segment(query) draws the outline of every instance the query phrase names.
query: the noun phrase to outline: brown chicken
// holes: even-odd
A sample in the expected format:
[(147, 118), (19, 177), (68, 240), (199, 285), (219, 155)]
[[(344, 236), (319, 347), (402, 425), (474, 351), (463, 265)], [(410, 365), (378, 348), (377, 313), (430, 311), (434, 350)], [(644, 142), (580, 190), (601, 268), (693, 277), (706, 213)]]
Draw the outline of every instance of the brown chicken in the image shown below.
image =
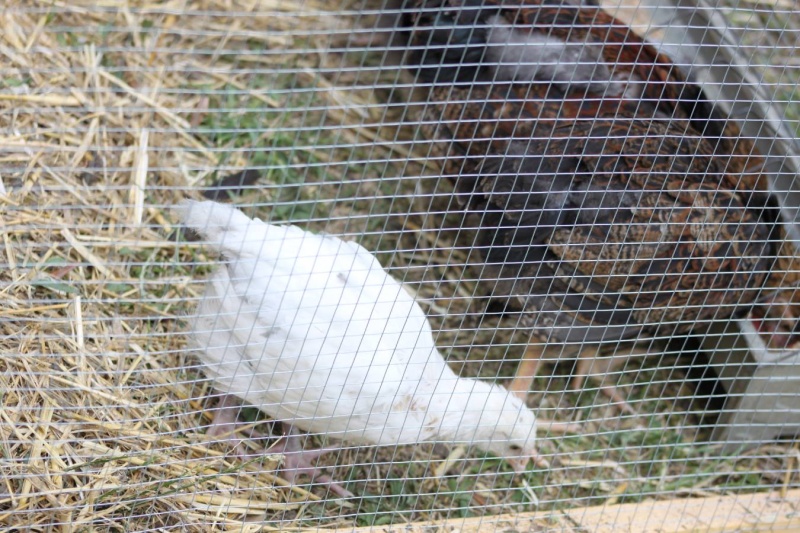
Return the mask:
[[(524, 3), (462, 0), (417, 0), (407, 5), (403, 20), (410, 50), (404, 61), (427, 86), (423, 130), (445, 158), (445, 172), (466, 210), (478, 220), (478, 243), (483, 263), (480, 276), (493, 295), (522, 310), (521, 323), (532, 330), (536, 341), (580, 346), (574, 387), (580, 387), (602, 345), (632, 339), (688, 333), (735, 314), (757, 298), (776, 257), (776, 216), (759, 170), (762, 162), (732, 122), (727, 121), (674, 64), (622, 24), (597, 7), (528, 0)], [(542, 356), (541, 344), (529, 345), (510, 388), (526, 396)], [(601, 389), (626, 410), (633, 411), (613, 386)]]

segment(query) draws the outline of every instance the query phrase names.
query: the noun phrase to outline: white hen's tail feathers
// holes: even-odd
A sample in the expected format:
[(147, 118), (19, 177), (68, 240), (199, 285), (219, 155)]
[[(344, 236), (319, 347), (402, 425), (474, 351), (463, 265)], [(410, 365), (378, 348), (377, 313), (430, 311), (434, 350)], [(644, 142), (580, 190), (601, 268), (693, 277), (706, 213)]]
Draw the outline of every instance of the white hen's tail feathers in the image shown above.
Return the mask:
[(221, 243), (225, 234), (236, 231), (241, 232), (247, 228), (252, 221), (239, 210), (227, 205), (209, 201), (202, 202), (183, 200), (175, 209), (180, 218), (190, 227), (211, 243)]
[(193, 229), (212, 247), (229, 259), (254, 258), (268, 260), (271, 254), (277, 255), (281, 251), (285, 251), (283, 244), (291, 241), (287, 236), (296, 238), (304, 233), (301, 229), (291, 226), (280, 226), (267, 224), (257, 219), (251, 219), (234, 207), (216, 202), (184, 200), (174, 209), (187, 226)]

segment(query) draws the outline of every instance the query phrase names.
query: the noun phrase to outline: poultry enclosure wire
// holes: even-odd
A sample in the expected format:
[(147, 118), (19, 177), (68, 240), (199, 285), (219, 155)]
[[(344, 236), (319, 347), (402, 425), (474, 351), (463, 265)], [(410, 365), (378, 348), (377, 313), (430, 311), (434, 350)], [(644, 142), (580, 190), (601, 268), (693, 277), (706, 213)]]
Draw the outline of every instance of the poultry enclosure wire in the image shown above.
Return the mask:
[[(403, 7), (378, 1), (226, 0), (71, 2), (7, 0), (0, 15), (0, 197), (3, 203), (2, 336), (0, 340), (0, 522), (4, 530), (193, 531), (410, 526), (446, 520), (466, 528), (540, 530), (675, 530), (701, 508), (701, 527), (743, 529), (743, 521), (787, 524), (797, 514), (800, 462), (800, 359), (795, 328), (797, 155), (800, 10), (789, 1), (654, 2), (526, 2), (527, 9), (490, 2), (409, 2)], [(465, 443), (414, 419), (419, 412), (438, 415), (419, 383), (435, 384), (440, 375), (445, 389), (470, 378), (511, 388), (539, 420), (535, 448), (543, 460), (517, 473), (500, 429)], [(381, 437), (359, 437), (356, 416), (304, 431), (312, 418), (275, 413), (299, 392), (311, 411), (347, 407), (336, 381), (367, 410), (384, 400), (403, 415), (392, 418), (375, 407)], [(234, 233), (252, 217), (310, 232), (270, 240), (251, 258), (240, 236), (215, 242), (214, 231)], [(304, 450), (334, 446), (320, 461), (326, 477), (287, 479), (288, 436), (297, 436)], [(314, 342), (337, 343), (333, 368), (319, 390), (286, 385), (308, 358), (328, 372)], [(408, 363), (377, 394), (369, 371), (395, 354), (422, 348), (433, 363), (423, 371)], [(501, 424), (501, 410), (475, 413), (460, 396), (448, 404), (448, 424)], [(278, 350), (299, 366), (268, 371), (257, 356), (281, 328), (295, 336)], [(246, 386), (225, 389), (225, 366), (213, 361), (212, 333), (226, 354), (245, 353), (232, 366)], [(682, 261), (642, 260), (657, 243), (708, 269), (695, 277)], [(234, 279), (217, 295), (233, 299), (233, 310), (216, 308), (208, 289), (221, 271)], [(234, 206), (210, 208), (197, 223), (177, 207), (186, 198)], [(378, 341), (398, 344), (374, 350), (374, 362), (358, 367), (347, 359)], [(337, 253), (303, 256), (290, 243), (327, 242)], [(401, 417), (421, 437), (387, 445)], [(228, 402), (242, 427), (211, 425)], [(253, 310), (276, 312), (276, 323), (254, 325)], [(415, 393), (405, 399), (386, 393), (407, 385)], [(264, 390), (282, 386), (287, 394), (276, 402)], [(629, 275), (635, 258), (652, 270)], [(272, 263), (293, 265), (268, 277)], [(519, 66), (533, 62), (540, 69), (532, 76)], [(230, 323), (251, 328), (236, 338)], [(214, 227), (215, 208), (229, 217)], [(267, 328), (263, 342), (248, 335)]]

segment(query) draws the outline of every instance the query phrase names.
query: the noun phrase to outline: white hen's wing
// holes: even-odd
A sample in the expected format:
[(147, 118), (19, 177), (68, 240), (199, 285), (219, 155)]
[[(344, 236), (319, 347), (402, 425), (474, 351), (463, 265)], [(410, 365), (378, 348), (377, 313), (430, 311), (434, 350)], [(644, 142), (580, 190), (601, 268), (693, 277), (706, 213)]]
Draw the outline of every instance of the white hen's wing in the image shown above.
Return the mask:
[(375, 258), (362, 247), (331, 236), (314, 235), (293, 227), (267, 225), (217, 203), (192, 204), (187, 212), (202, 212), (195, 221), (190, 214), (184, 219), (221, 251), (229, 263), (212, 278), (193, 326), (196, 341), (219, 389), (239, 396), (277, 418), (291, 421), (294, 426), (359, 443), (379, 444), (421, 441), (419, 433), (424, 424), (425, 404), (438, 379), (455, 377), (435, 348), (431, 329), (422, 310), (398, 282), (386, 273)]

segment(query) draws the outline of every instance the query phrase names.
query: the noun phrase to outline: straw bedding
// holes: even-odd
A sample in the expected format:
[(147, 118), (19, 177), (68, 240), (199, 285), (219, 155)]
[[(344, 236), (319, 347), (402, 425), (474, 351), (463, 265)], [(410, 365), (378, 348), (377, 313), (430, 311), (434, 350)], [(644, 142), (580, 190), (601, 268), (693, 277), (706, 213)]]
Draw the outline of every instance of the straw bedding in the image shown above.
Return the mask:
[(462, 451), (433, 447), (351, 450), (331, 459), (341, 466), (334, 475), (366, 498), (357, 503), (324, 502), (325, 488), (291, 487), (274, 473), (281, 457), (263, 451), (264, 442), (248, 443), (254, 454), (244, 461), (203, 436), (216, 401), (181, 333), (213, 260), (199, 245), (178, 241), (168, 207), (187, 195), (197, 197), (220, 176), (258, 166), (265, 176), (236, 203), (270, 205), (248, 213), (302, 222), (305, 227), (344, 234), (363, 242), (415, 290), (439, 333), (438, 342), (459, 372), (490, 377), (511, 374), (514, 365), (501, 364), (528, 340), (498, 315), (484, 316), (468, 272), (461, 267), (467, 252), (454, 246), (456, 233), (427, 231), (442, 220), (423, 215), (414, 177), (437, 170), (419, 154), (409, 162), (411, 132), (397, 127), (404, 111), (389, 88), (398, 74), (371, 68), (381, 60), (372, 53), (327, 51), (345, 44), (357, 17), (338, 14), (349, 3), (226, 0), (62, 2), (10, 0), (0, 14), (0, 167), (4, 269), (0, 273), (0, 396), (0, 526), (44, 531), (56, 525), (65, 531), (136, 531), (156, 529), (256, 531), (320, 525), (364, 525), (640, 499), (796, 482), (796, 447), (774, 445), (738, 458), (719, 458), (710, 471), (703, 457), (711, 451), (694, 441), (704, 430), (687, 397), (693, 393), (669, 382), (681, 369), (635, 369), (631, 392), (646, 412), (670, 411), (650, 418), (651, 433), (638, 430), (642, 420), (607, 418), (611, 411), (591, 394), (559, 400), (566, 375), (540, 379), (533, 398), (550, 418), (567, 418), (575, 405), (587, 424), (580, 436), (543, 435), (545, 451), (562, 456), (559, 467), (516, 480), (493, 458), (461, 459)]

